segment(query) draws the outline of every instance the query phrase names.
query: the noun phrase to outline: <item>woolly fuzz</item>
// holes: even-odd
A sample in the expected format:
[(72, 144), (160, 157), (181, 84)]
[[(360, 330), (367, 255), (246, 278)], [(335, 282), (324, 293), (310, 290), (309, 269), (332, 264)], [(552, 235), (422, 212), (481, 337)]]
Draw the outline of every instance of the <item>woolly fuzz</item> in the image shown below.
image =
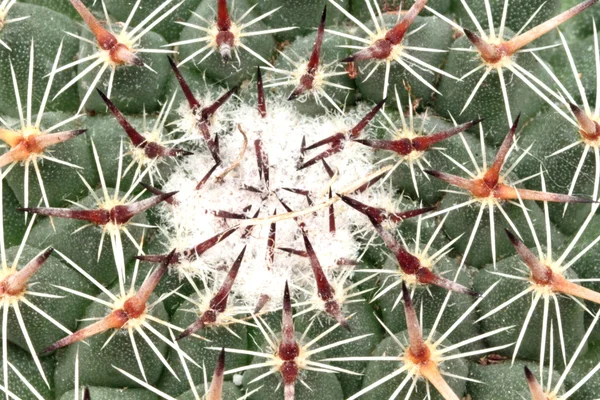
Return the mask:
[[(359, 244), (354, 235), (356, 219), (343, 203), (337, 201), (336, 193), (342, 193), (367, 181), (367, 177), (375, 171), (370, 150), (356, 143), (346, 142), (344, 150), (326, 159), (327, 163), (335, 173), (331, 179), (322, 163), (300, 170), (303, 140), (308, 145), (339, 132), (346, 132), (369, 110), (364, 106), (343, 117), (333, 119), (331, 115), (310, 117), (296, 111), (292, 104), (279, 97), (268, 100), (266, 117), (261, 117), (255, 105), (235, 104), (220, 119), (221, 126), (230, 126), (230, 134), (220, 136), (220, 150), (223, 162), (200, 190), (194, 189), (214, 164), (211, 156), (207, 151), (185, 158), (181, 168), (170, 177), (163, 189), (167, 191), (178, 188), (177, 205), (162, 207), (162, 218), (168, 230), (169, 242), (166, 247), (182, 250), (191, 248), (217, 234), (240, 224), (240, 230), (191, 262), (185, 261), (179, 266), (189, 273), (197, 273), (202, 270), (221, 281), (218, 276), (225, 273), (244, 244), (248, 246), (243, 264), (233, 290), (243, 305), (255, 305), (260, 297), (266, 296), (278, 302), (285, 280), (289, 281), (295, 294), (313, 292), (315, 281), (307, 258), (300, 254), (290, 254), (289, 249), (305, 252), (305, 248), (297, 222), (303, 221), (318, 258), (331, 282), (341, 274), (347, 274), (348, 266), (338, 266), (341, 260), (357, 260)], [(274, 214), (286, 214), (280, 199), (292, 210), (302, 214), (297, 221), (288, 217), (277, 222), (273, 255), (271, 264), (268, 243)], [(391, 204), (388, 191), (380, 188), (371, 194), (365, 193), (359, 196), (372, 204)], [(259, 172), (255, 142), (262, 141), (262, 150), (268, 159), (268, 179)], [(334, 202), (335, 231), (331, 233), (328, 202)], [(230, 219), (214, 216), (220, 212), (242, 214), (241, 219)], [(305, 153), (305, 157), (311, 157), (323, 151), (322, 147)], [(188, 121), (182, 124), (190, 133)], [(307, 212), (310, 203), (314, 212)], [(309, 195), (297, 194), (298, 190)], [(359, 220), (366, 226), (367, 220)]]

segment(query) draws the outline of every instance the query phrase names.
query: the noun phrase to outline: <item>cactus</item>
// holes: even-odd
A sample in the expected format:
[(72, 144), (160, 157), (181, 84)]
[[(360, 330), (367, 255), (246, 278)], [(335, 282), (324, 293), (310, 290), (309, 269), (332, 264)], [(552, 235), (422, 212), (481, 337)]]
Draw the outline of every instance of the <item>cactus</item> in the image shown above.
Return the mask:
[(590, 400), (597, 397), (600, 375), (598, 320), (600, 316), (598, 209), (600, 197), (600, 47), (597, 0), (542, 1), (476, 0), (0, 0), (0, 207), (1, 391), (6, 399), (208, 399), (356, 399), (360, 398)]

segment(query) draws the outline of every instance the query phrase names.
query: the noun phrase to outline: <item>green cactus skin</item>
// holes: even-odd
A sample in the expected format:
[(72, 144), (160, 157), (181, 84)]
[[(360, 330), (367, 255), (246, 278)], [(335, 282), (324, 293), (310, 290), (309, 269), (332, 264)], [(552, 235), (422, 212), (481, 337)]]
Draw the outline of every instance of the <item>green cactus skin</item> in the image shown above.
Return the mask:
[[(222, 400), (234, 400), (242, 397), (242, 393), (239, 388), (230, 382), (224, 382), (222, 396)], [(193, 393), (191, 390), (176, 398), (179, 400), (196, 400)], [(205, 395), (206, 390), (204, 385), (199, 385), (195, 387), (199, 395)]]
[[(225, 91), (206, 75), (199, 71), (192, 65), (187, 64), (179, 67), (180, 72), (197, 98), (201, 99), (208, 98), (213, 101)], [(168, 123), (174, 123), (180, 119), (179, 111), (186, 106), (181, 105), (185, 103), (186, 99), (179, 86), (174, 74), (169, 74), (166, 92), (175, 96), (175, 104), (180, 104), (180, 108), (172, 109), (168, 119)], [(187, 106), (186, 110), (190, 108)]]
[[(125, 389), (116, 389), (100, 387), (88, 387), (91, 399), (109, 400), (109, 399), (138, 400), (151, 400), (158, 399), (158, 396), (146, 390), (142, 389), (129, 388)], [(70, 399), (74, 398), (74, 391), (72, 390), (66, 393), (59, 399)], [(81, 393), (83, 388), (78, 392)]]
[[(176, 268), (170, 268), (166, 274), (156, 287), (155, 292), (157, 296), (167, 295), (177, 289), (177, 292), (184, 296), (191, 296), (194, 292), (194, 287), (184, 277), (180, 275)], [(169, 253), (163, 242), (164, 238), (155, 232), (149, 235), (145, 249), (148, 254), (156, 254)], [(178, 310), (180, 306), (185, 300), (182, 296), (168, 296), (162, 303), (168, 314), (172, 317), (174, 313)], [(141, 262), (138, 266), (141, 276), (146, 276), (155, 265), (151, 263)], [(193, 279), (194, 283), (199, 287), (201, 287), (200, 279)], [(153, 223), (151, 218), (153, 214), (147, 213), (150, 223)], [(132, 270), (132, 264), (136, 261), (131, 261), (128, 266), (129, 270)]]
[[(596, 75), (595, 64), (589, 57), (590, 51), (594, 50), (594, 44), (593, 35), (582, 38), (571, 39), (568, 30), (565, 36), (572, 56), (578, 71), (587, 99), (594, 99), (597, 91), (596, 82)], [(565, 78), (561, 80), (565, 87), (573, 96), (577, 104), (582, 104), (582, 99), (574, 77), (573, 73), (563, 46), (551, 50), (552, 54), (548, 59), (549, 65), (551, 65), (555, 75), (560, 76)]]
[[(568, 192), (570, 188), (583, 152), (583, 144), (573, 149), (567, 154), (561, 154), (551, 157), (547, 156), (580, 139), (579, 131), (560, 116), (552, 112), (545, 110), (530, 120), (522, 131), (520, 146), (531, 149), (532, 158), (525, 160), (515, 170), (516, 174), (523, 177), (532, 175), (540, 172), (540, 164), (531, 160), (543, 160), (543, 168), (552, 179), (546, 180), (547, 190), (553, 192)], [(550, 208), (551, 219), (562, 232), (571, 235), (577, 231), (590, 212), (590, 207), (568, 207), (565, 214), (564, 205), (552, 204)], [(592, 195), (594, 184), (589, 179), (594, 176), (593, 149), (584, 162), (580, 175), (585, 178), (578, 180), (572, 193)], [(534, 190), (541, 190), (541, 179), (533, 179), (526, 182), (525, 186)], [(548, 124), (557, 128), (558, 134), (553, 136), (553, 141), (544, 140), (548, 134)], [(577, 159), (575, 165), (568, 160)]]
[[(66, 15), (72, 19), (80, 19), (79, 15), (70, 3), (65, 2), (53, 1), (49, 2), (42, 0), (28, 0), (22, 2), (24, 3), (33, 4), (45, 7), (58, 12)], [(91, 10), (99, 10), (100, 4), (91, 0), (83, 0), (83, 3)]]
[[(125, 191), (129, 189), (134, 182), (134, 172), (135, 166), (126, 176), (122, 173), (120, 179), (118, 172), (119, 165), (118, 156), (122, 145), (123, 153), (128, 153), (131, 149), (131, 144), (130, 140), (113, 116), (107, 115), (90, 118), (87, 127), (87, 137), (96, 147), (101, 166), (107, 187), (116, 187), (118, 179), (120, 182), (121, 188)], [(143, 117), (128, 117), (128, 122), (142, 133)], [(99, 174), (96, 167), (96, 173), (89, 185), (97, 186), (100, 182)], [(146, 123), (150, 126), (154, 123), (153, 119), (148, 119)], [(123, 172), (128, 165), (123, 165)]]
[[(8, 355), (11, 363), (20, 374), (26, 377), (30, 385), (32, 385), (43, 398), (54, 398), (54, 384), (51, 379), (51, 387), (46, 386), (37, 369), (29, 353), (15, 345), (9, 343), (8, 350)], [(27, 387), (27, 385), (20, 380), (14, 369), (10, 368), (9, 373), (9, 382), (12, 382), (11, 392), (22, 399), (32, 400), (36, 398)], [(55, 369), (55, 357), (46, 357), (41, 359), (42, 368), (47, 377), (51, 377)], [(0, 371), (4, 376), (4, 366)]]
[[(365, 334), (372, 334), (369, 337), (357, 342), (350, 344), (352, 354), (365, 356), (371, 354), (377, 344), (381, 339), (383, 333), (380, 325), (375, 318), (373, 308), (365, 301), (358, 303), (352, 303), (345, 305), (344, 310), (346, 315), (354, 315), (352, 319), (353, 328), (351, 332), (343, 330), (335, 330), (332, 334), (327, 336), (320, 344), (325, 345), (357, 336)], [(341, 386), (344, 396), (347, 397), (360, 389), (362, 382), (362, 377), (345, 374), (339, 374), (337, 378)], [(310, 332), (313, 336), (325, 331), (333, 326), (334, 322), (325, 315), (320, 315), (316, 327), (312, 328)], [(366, 367), (366, 363), (358, 361), (350, 363), (340, 363), (332, 362), (332, 365), (356, 371), (361, 371)], [(340, 349), (334, 348), (322, 354), (327, 357), (341, 357), (346, 353), (346, 349)], [(310, 318), (306, 317), (302, 318), (298, 317), (297, 328), (300, 331), (304, 331), (310, 322)]]
[[(597, 251), (595, 247), (583, 252), (581, 257), (573, 264), (573, 271), (582, 279), (592, 279), (595, 273), (597, 266), (594, 261)], [(582, 243), (577, 245), (574, 250), (575, 254), (578, 254), (585, 250), (587, 245), (582, 244), (586, 242), (591, 243), (598, 237), (597, 231), (599, 220), (597, 216), (594, 216), (589, 223), (590, 231), (583, 233), (582, 238)], [(585, 286), (597, 291), (600, 287), (597, 282), (590, 282)]]
[[(181, 7), (176, 10), (175, 12), (165, 19), (165, 23), (157, 25), (153, 30), (170, 43), (178, 39), (184, 27), (176, 22), (186, 21), (189, 16), (189, 10), (193, 10), (202, 0), (185, 0)], [(105, 1), (106, 7), (110, 14), (114, 16), (117, 20), (122, 21), (127, 19), (135, 2), (134, 0), (119, 1), (118, 0)], [(154, 10), (163, 3), (159, 0), (152, 0), (141, 3), (138, 11), (132, 20), (133, 26), (136, 26)]]
[[(444, 230), (450, 238), (457, 238), (465, 232), (467, 233), (459, 238), (454, 247), (455, 251), (459, 254), (465, 254), (468, 239), (471, 234), (480, 209), (478, 205), (463, 208), (457, 212), (454, 217), (444, 225)], [(494, 232), (496, 244), (496, 256), (498, 260), (514, 254), (514, 250), (506, 237), (505, 229), (512, 229), (500, 211), (494, 210), (495, 228)], [(533, 240), (526, 221), (521, 218), (521, 210), (511, 204), (503, 206), (505, 211), (522, 235), (527, 245), (533, 245)], [(491, 243), (489, 213), (486, 209), (474, 239), (472, 247), (476, 248), (480, 246), (490, 249)], [(487, 252), (468, 253), (467, 263), (479, 269), (493, 262), (491, 250)], [(449, 194), (442, 201), (442, 207), (463, 201), (464, 196)], [(542, 221), (543, 211), (534, 204), (528, 209), (534, 220)], [(558, 247), (563, 240), (560, 233), (556, 228), (552, 226), (552, 236)], [(545, 240), (545, 233), (537, 232), (541, 240)]]
[[(510, 3), (506, 21), (506, 27), (515, 32), (520, 31), (528, 21), (528, 28), (535, 26), (547, 20), (558, 13), (561, 9), (561, 5), (568, 3), (555, 0), (547, 2), (539, 0), (524, 2), (518, 2)], [(489, 29), (489, 26), (484, 3), (473, 0), (464, 0), (480, 23), (483, 29)], [(458, 19), (463, 27), (474, 30), (475, 26), (466, 9), (459, 1), (455, 1), (455, 8)], [(500, 26), (504, 4), (504, 0), (492, 0), (489, 3), (492, 11), (494, 27), (498, 28)], [(534, 18), (529, 22), (530, 17), (541, 7), (541, 8)], [(571, 6), (575, 5), (575, 2), (571, 2)], [(568, 7), (562, 6), (565, 11)]]
[[(272, 10), (281, 7), (281, 9), (265, 22), (271, 28), (283, 28), (293, 26), (298, 27), (298, 29), (286, 32), (281, 32), (276, 34), (277, 40), (281, 42), (292, 41), (299, 36), (305, 36), (312, 31), (316, 25), (315, 21), (321, 13), (323, 9), (328, 3), (326, 0), (309, 0), (300, 2), (293, 0), (250, 0), (252, 4), (256, 4), (258, 10), (261, 14)], [(341, 12), (330, 6), (329, 9), (329, 22), (339, 24), (345, 22), (345, 18)], [(350, 2), (339, 2), (340, 6), (347, 10), (350, 8)]]
[[(418, 289), (414, 296), (415, 306), (420, 311), (423, 306), (423, 318), (422, 325), (424, 329), (430, 329), (433, 325), (444, 300), (447, 294), (446, 290), (439, 288), (430, 288), (429, 293), (424, 289)], [(394, 289), (377, 301), (381, 310), (382, 318), (387, 327), (394, 332), (401, 332), (406, 330), (406, 320), (401, 304), (394, 307), (396, 300), (401, 294), (401, 289)], [(452, 294), (451, 301), (452, 307), (445, 313), (440, 321), (438, 330), (443, 332), (451, 326), (473, 303), (473, 299), (469, 296), (458, 294)], [(469, 338), (474, 337), (481, 333), (478, 324), (475, 324), (476, 316), (470, 316), (465, 324), (461, 326), (449, 336), (449, 340), (456, 343)], [(436, 265), (436, 272), (444, 272), (449, 276), (455, 275), (459, 264), (454, 260), (443, 260), (440, 265)], [(458, 282), (468, 287), (473, 287), (472, 280), (472, 270), (460, 276)], [(482, 344), (476, 343), (468, 349), (477, 349), (482, 348)]]
[[(568, 379), (570, 385), (574, 385), (594, 368), (596, 363), (594, 360), (597, 360), (598, 350), (597, 345), (591, 345), (588, 350), (588, 352), (584, 354), (574, 366), (573, 373), (569, 375)], [(573, 395), (573, 399), (580, 400), (591, 398), (597, 393), (599, 383), (597, 376), (593, 376), (582, 389)]]
[[(567, 26), (569, 31), (576, 35), (580, 38), (585, 38), (590, 36), (593, 32), (593, 28), (592, 21), (598, 22), (599, 15), (598, 10), (594, 8), (584, 15), (579, 16), (570, 21)], [(569, 0), (562, 2), (561, 7), (564, 11), (565, 10), (575, 5), (577, 3), (573, 0)]]
[[(512, 365), (507, 360), (498, 364), (494, 364), (484, 365), (472, 363), (469, 367), (469, 377), (476, 380), (490, 382), (490, 385), (480, 385), (476, 383), (468, 382), (468, 390), (474, 398), (506, 400), (517, 398), (522, 395), (526, 398), (531, 395), (527, 383), (526, 379), (518, 379), (524, 377), (523, 371), (524, 367), (529, 367), (536, 377), (539, 376), (539, 367), (532, 363), (517, 361)], [(553, 374), (553, 381), (556, 382), (561, 375), (555, 371)], [(543, 373), (547, 374), (547, 370)]]
[[(179, 343), (180, 348), (195, 360), (203, 360), (207, 375), (212, 376), (216, 363), (216, 351), (207, 349), (208, 346), (244, 349), (248, 347), (248, 336), (246, 327), (241, 325), (235, 325), (230, 328), (237, 337), (223, 327), (207, 327), (196, 332), (200, 336), (207, 339), (207, 342), (193, 338), (182, 339)], [(192, 311), (196, 308), (192, 303), (186, 301), (181, 304), (171, 319), (171, 323), (184, 329), (194, 322), (199, 316)], [(171, 375), (163, 374), (159, 387), (163, 391), (176, 395), (180, 395), (189, 389), (189, 384), (184, 381), (178, 381)], [(226, 370), (237, 368), (247, 364), (247, 355), (231, 354), (226, 357)], [(183, 368), (176, 352), (170, 352), (168, 360), (176, 372), (178, 376), (183, 376)], [(188, 367), (193, 376), (202, 376), (202, 369), (188, 363)]]
[[(5, 245), (8, 246), (19, 245), (22, 239), (26, 228), (26, 224), (24, 219), (22, 216), (15, 213), (11, 213), (4, 216), (4, 225)], [(7, 183), (3, 181), (2, 194), (3, 192), (2, 201), (3, 209), (15, 209), (21, 206), (21, 205)]]
[[(9, 51), (4, 47), (0, 46), (0, 56), (4, 60), (12, 60), (16, 75), (23, 95), (25, 94), (26, 83), (28, 79), (29, 51), (32, 39), (35, 45), (36, 63), (34, 70), (34, 100), (33, 109), (38, 111), (40, 102), (46, 87), (44, 76), (50, 71), (58, 48), (62, 40), (61, 64), (71, 61), (78, 53), (79, 44), (76, 39), (64, 35), (63, 31), (78, 32), (78, 27), (75, 22), (61, 14), (49, 10), (40, 6), (16, 3), (10, 11), (11, 18), (30, 17), (26, 20), (13, 24), (7, 24), (0, 33), (0, 38), (6, 43), (11, 43), (15, 48), (15, 52)], [(10, 63), (5, 61), (0, 68), (0, 111), (4, 116), (17, 117), (17, 109), (10, 69)], [(76, 110), (78, 102), (75, 88), (71, 88), (55, 101), (49, 103), (49, 110), (72, 112)], [(75, 76), (73, 73), (64, 72), (56, 76), (53, 86), (55, 92)]]
[[(354, 15), (362, 21), (369, 20), (370, 17), (369, 10), (365, 2), (358, 0), (352, 0), (351, 2), (353, 15)], [(452, 1), (450, 0), (435, 0), (428, 2), (428, 6), (440, 13), (445, 14), (450, 10)], [(377, 0), (377, 4), (382, 11), (383, 12), (396, 12), (400, 4), (399, 0)], [(407, 10), (416, 2), (413, 0), (405, 1), (403, 5), (403, 11)], [(429, 11), (425, 10), (421, 13), (424, 15), (430, 15)]]

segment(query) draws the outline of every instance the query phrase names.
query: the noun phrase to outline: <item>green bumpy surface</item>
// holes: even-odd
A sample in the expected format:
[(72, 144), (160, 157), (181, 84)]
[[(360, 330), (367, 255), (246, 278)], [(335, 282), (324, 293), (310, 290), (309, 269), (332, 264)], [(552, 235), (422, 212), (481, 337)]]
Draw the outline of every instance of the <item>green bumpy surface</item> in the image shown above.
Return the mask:
[[(457, 282), (480, 293), (501, 282), (443, 343), (447, 346), (511, 325), (510, 330), (463, 347), (459, 352), (474, 351), (475, 355), (445, 362), (441, 371), (470, 378), (469, 382), (451, 377), (447, 381), (456, 394), (475, 400), (530, 398), (522, 367), (529, 366), (538, 378), (544, 303), (537, 304), (513, 366), (513, 346), (498, 350), (488, 361), (477, 350), (516, 342), (534, 297), (528, 294), (482, 322), (477, 319), (528, 287), (528, 271), (504, 232), (516, 227), (525, 245), (535, 250), (536, 241), (547, 245), (544, 203), (526, 203), (538, 238), (534, 238), (517, 201), (502, 205), (514, 226), (496, 209), (493, 239), (487, 208), (474, 238), (469, 235), (478, 218), (479, 203), (452, 212), (432, 245), (432, 253), (456, 238), (451, 251), (432, 270), (450, 280), (460, 271)], [(489, 166), (509, 129), (499, 76), (493, 71), (465, 111), (463, 107), (481, 76), (481, 72), (460, 80), (418, 69), (438, 94), (392, 60), (389, 78), (387, 117), (374, 122), (368, 136), (391, 140), (400, 135), (387, 122), (400, 126), (400, 113), (409, 114), (416, 130), (426, 136), (483, 117), (483, 148), (477, 127), (443, 142), (426, 154), (422, 169), (415, 167), (414, 183), (408, 162), (400, 163), (391, 175), (394, 200), (409, 199), (401, 207), (436, 206), (441, 210), (465, 201), (465, 196), (446, 191), (450, 186), (424, 173), (424, 168), (464, 176), (463, 170), (485, 157)], [(35, 51), (32, 96), (34, 120), (59, 46), (63, 43), (59, 66), (87, 56), (97, 49), (90, 32), (67, 0), (22, 0), (10, 10), (10, 18), (30, 17), (0, 29), (0, 39), (11, 48), (0, 47), (0, 117), (12, 127), (19, 127), (19, 114), (13, 88), (12, 64), (23, 102), (27, 87), (31, 42)], [(7, 353), (11, 363), (45, 399), (73, 399), (77, 358), (79, 388), (89, 387), (92, 400), (116, 399), (131, 400), (159, 399), (157, 394), (119, 373), (113, 366), (131, 372), (140, 371), (128, 334), (120, 331), (105, 345), (112, 331), (39, 357), (49, 385), (41, 379), (13, 310), (8, 315)], [(528, 154), (506, 179), (532, 190), (543, 189), (539, 177), (523, 180), (544, 170), (547, 192), (567, 193), (577, 169), (581, 177), (571, 192), (590, 197), (594, 190), (595, 161), (592, 150), (577, 168), (583, 151), (581, 146), (551, 158), (547, 156), (580, 139), (580, 132), (510, 72), (505, 74), (512, 116), (521, 115), (518, 149), (507, 158), (509, 166), (528, 148)], [(42, 161), (41, 174), (50, 207), (97, 207), (83, 180), (101, 197), (100, 177), (92, 148), (96, 148), (108, 192), (127, 190), (133, 182), (132, 174), (119, 179), (118, 149), (130, 141), (94, 90), (81, 116), (60, 129), (87, 129), (86, 134), (56, 146), (51, 155), (81, 168)], [(357, 282), (373, 269), (394, 271), (361, 284), (360, 302), (345, 304), (343, 314), (352, 315), (350, 332), (338, 328), (319, 343), (325, 345), (370, 333), (366, 339), (324, 351), (321, 358), (400, 355), (401, 351), (390, 332), (403, 342), (407, 340), (405, 312), (400, 300), (402, 271), (377, 236), (351, 279)], [(301, 64), (307, 60), (318, 33), (314, 31), (324, 6), (328, 5), (327, 28), (347, 35), (366, 36), (339, 10), (325, 0), (236, 0), (233, 20), (249, 10), (251, 19), (279, 7), (277, 12), (253, 26), (256, 31), (295, 26), (295, 30), (248, 37), (244, 43), (279, 69), (294, 70), (287, 57)], [(107, 238), (98, 253), (103, 228), (96, 226), (73, 233), (86, 222), (37, 216), (22, 254), (18, 270), (48, 246), (65, 255), (112, 293), (119, 292), (113, 247)], [(164, 53), (143, 54), (146, 67), (117, 67), (110, 98), (134, 127), (151, 126), (163, 105), (176, 93), (175, 108), (185, 101)], [(108, 297), (55, 253), (35, 277), (35, 290), (62, 298), (35, 297), (31, 302), (73, 332), (106, 315), (110, 308), (59, 290), (60, 285), (106, 301)], [(422, 60), (460, 79), (481, 62), (475, 53), (456, 50), (471, 46), (467, 38), (427, 10), (415, 20), (405, 45), (449, 51), (413, 53)], [(199, 63), (201, 55), (180, 68), (192, 91), (213, 98), (240, 84), (239, 98), (247, 101), (254, 93), (256, 66), (263, 64), (247, 51), (240, 50), (239, 60), (225, 65), (216, 53)], [(211, 380), (218, 352), (208, 347), (256, 351), (265, 347), (257, 328), (240, 324), (230, 327), (205, 327), (196, 333), (209, 341), (186, 337), (178, 346), (198, 364), (186, 363), (201, 396), (206, 392), (203, 373)], [(345, 399), (398, 368), (398, 362), (354, 361), (330, 363), (361, 374), (356, 376), (303, 370), (296, 385), (296, 399)], [(151, 334), (151, 340), (176, 374), (164, 367), (143, 337), (136, 333), (135, 340), (149, 385), (179, 400), (195, 399), (178, 353)], [(425, 336), (436, 325), (435, 339), (471, 308), (476, 299), (425, 284), (414, 291), (413, 297)], [(197, 38), (200, 16), (212, 16), (217, 2), (210, 0), (184, 0), (179, 8), (142, 38), (142, 48), (166, 49), (170, 43)], [(585, 95), (593, 104), (597, 94), (592, 18), (600, 23), (600, 5), (565, 25), (564, 32), (580, 75)], [(2, 179), (3, 231), (9, 265), (18, 251), (28, 223), (17, 208), (25, 206), (25, 166), (20, 162)], [(200, 317), (192, 298), (193, 286), (170, 270), (150, 298), (150, 303), (177, 290), (153, 308), (150, 314), (183, 329)], [(372, 61), (361, 61), (357, 77), (338, 75), (330, 81), (348, 88), (331, 87), (326, 90), (345, 111), (351, 112), (358, 103), (375, 104), (383, 99), (385, 67), (370, 75)], [(596, 204), (549, 205), (549, 227), (554, 255), (563, 253)], [(579, 346), (592, 319), (598, 309), (596, 304), (558, 296), (567, 362)], [(531, 28), (580, 1), (510, 1), (505, 37), (510, 38), (528, 22)], [(257, 383), (251, 381), (267, 370), (251, 368), (242, 375), (225, 375), (223, 399), (236, 399), (262, 385), (249, 399), (283, 399), (280, 374), (273, 374)], [(582, 285), (598, 291), (600, 246), (586, 247), (598, 238), (600, 219), (595, 215), (571, 254), (587, 251), (566, 273), (569, 279), (593, 280)], [(44, 129), (75, 115), (94, 77), (92, 73), (49, 102), (41, 123)], [(28, 307), (23, 307), (23, 317), (37, 354), (66, 334)], [(565, 393), (597, 365), (600, 354), (600, 335), (596, 326), (560, 393)], [(562, 46), (539, 53), (580, 105), (583, 100)], [(416, 219), (404, 222), (392, 233), (408, 247), (426, 245), (444, 215), (423, 222), (420, 239), (416, 237)], [(357, 41), (325, 32), (321, 64), (333, 64), (353, 53)], [(431, 0), (428, 6), (465, 27), (478, 31), (460, 0)], [(335, 324), (325, 313), (295, 318), (297, 336), (311, 325), (304, 344)], [(337, 3), (374, 31), (375, 25), (364, 0), (345, 0)], [(135, 0), (105, 0), (106, 11), (113, 22), (127, 20)], [(337, 112), (330, 104), (309, 99), (294, 106), (308, 118)], [(548, 84), (552, 82), (531, 53), (516, 54), (515, 61)], [(389, 398), (404, 378), (402, 374), (361, 397), (372, 399)], [(55, 93), (89, 65), (84, 63), (55, 75), (51, 93)], [(263, 361), (259, 356), (229, 353), (224, 367), (228, 370)], [(36, 398), (12, 369), (8, 373), (12, 393), (23, 400)], [(600, 391), (600, 374), (594, 377), (570, 399), (591, 400)], [(143, 248), (148, 255), (168, 253), (158, 233), (147, 233)], [(34, 169), (28, 169), (28, 206), (36, 206), (42, 195)], [(555, 325), (553, 351), (556, 369), (552, 380), (557, 381), (565, 365)], [(130, 24), (135, 27), (163, 1), (144, 0)], [(465, 0), (485, 30), (489, 28), (483, 0)], [(415, 387), (395, 393), (398, 398), (421, 399), (429, 392), (422, 380)], [(138, 249), (124, 239), (123, 256), (131, 277)], [(204, 46), (204, 42), (178, 46), (171, 55), (180, 61)], [(262, 316), (277, 336), (280, 332), (280, 311)], [(490, 0), (495, 27), (499, 26), (504, 0)], [(375, 0), (383, 12), (396, 10), (399, 0)], [(133, 218), (139, 224), (157, 223), (159, 217), (147, 212)], [(153, 264), (139, 263), (137, 287), (150, 272)], [(531, 46), (562, 43), (554, 31)], [(103, 21), (102, 2), (85, 1), (86, 5)], [(401, 17), (391, 11), (381, 18), (390, 26)], [(374, 162), (387, 159), (392, 153), (374, 150)], [(167, 130), (175, 130), (176, 110), (167, 117)], [(108, 91), (109, 73), (105, 73), (96, 87)], [(507, 280), (500, 275), (522, 273), (524, 281)], [(166, 176), (180, 166), (175, 162), (162, 168)], [(140, 239), (143, 228), (131, 227), (131, 236)], [(372, 299), (388, 285), (396, 286), (380, 298)], [(170, 337), (168, 326), (155, 327), (163, 336)], [(394, 91), (398, 90), (403, 110), (398, 110)], [(68, 31), (92, 41), (81, 41), (64, 33)], [(272, 91), (289, 95), (290, 85)], [(553, 303), (548, 314), (555, 322), (557, 318)], [(431, 399), (443, 398), (431, 387)], [(495, 242), (496, 265), (489, 246)], [(448, 307), (438, 321), (438, 310)], [(410, 95), (414, 109), (407, 110)], [(404, 1), (405, 10), (415, 1)], [(202, 289), (201, 279), (192, 282)]]

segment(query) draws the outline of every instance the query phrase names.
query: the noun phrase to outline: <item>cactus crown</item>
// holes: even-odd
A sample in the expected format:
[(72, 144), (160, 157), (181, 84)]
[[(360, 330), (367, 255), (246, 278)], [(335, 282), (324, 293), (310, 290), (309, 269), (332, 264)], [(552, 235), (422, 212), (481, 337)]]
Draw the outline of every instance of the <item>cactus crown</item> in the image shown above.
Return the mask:
[(0, 268), (2, 391), (7, 399), (239, 399), (372, 398), (588, 400), (600, 390), (597, 327), (600, 300), (597, 267), (600, 170), (600, 48), (595, 19), (600, 18), (598, 0), (542, 1), (412, 0), (406, 6), (395, 0), (181, 0), (51, 0), (0, 0), (0, 160)]

